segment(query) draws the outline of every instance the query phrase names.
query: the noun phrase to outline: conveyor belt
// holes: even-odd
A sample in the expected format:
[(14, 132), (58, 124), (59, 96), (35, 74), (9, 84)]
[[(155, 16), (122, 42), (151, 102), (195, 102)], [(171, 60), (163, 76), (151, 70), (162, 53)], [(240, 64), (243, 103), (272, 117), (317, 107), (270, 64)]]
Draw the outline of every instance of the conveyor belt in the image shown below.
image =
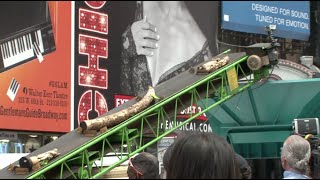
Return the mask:
[[(86, 144), (98, 137), (85, 137), (84, 135), (80, 134), (75, 130), (74, 130), (64, 135), (52, 142), (29, 154), (28, 157), (37, 155), (53, 149), (57, 148), (60, 154), (60, 155), (51, 161), (47, 166), (57, 161), (72, 152), (76, 150), (80, 147), (86, 145)], [(155, 91), (157, 95), (166, 99), (167, 98), (183, 90), (209, 75), (197, 75), (193, 74), (188, 71), (185, 71), (179, 75), (155, 87)], [(9, 171), (7, 166), (0, 171), (0, 178), (11, 179), (23, 179), (28, 177), (32, 173), (25, 175), (17, 175)], [(118, 107), (111, 110), (102, 116), (108, 115), (126, 108), (137, 102), (136, 98), (133, 99)], [(231, 65), (241, 58), (245, 57), (246, 53), (232, 53), (227, 55), (230, 57), (230, 61), (227, 66)], [(50, 174), (54, 174), (56, 170), (54, 168)], [(18, 160), (12, 164), (18, 165)], [(224, 54), (218, 56), (225, 56)]]

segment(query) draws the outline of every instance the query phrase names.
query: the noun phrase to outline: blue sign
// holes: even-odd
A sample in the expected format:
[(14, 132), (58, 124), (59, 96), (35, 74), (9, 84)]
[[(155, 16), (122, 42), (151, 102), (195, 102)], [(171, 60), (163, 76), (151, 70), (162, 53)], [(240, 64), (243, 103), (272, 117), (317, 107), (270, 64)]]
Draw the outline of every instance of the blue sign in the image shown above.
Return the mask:
[(222, 28), (237, 31), (251, 33), (263, 34), (267, 34), (265, 27), (269, 25), (276, 25), (276, 29), (274, 32), (274, 36), (284, 38), (294, 39), (307, 41), (309, 39), (310, 31), (310, 1), (222, 1)]

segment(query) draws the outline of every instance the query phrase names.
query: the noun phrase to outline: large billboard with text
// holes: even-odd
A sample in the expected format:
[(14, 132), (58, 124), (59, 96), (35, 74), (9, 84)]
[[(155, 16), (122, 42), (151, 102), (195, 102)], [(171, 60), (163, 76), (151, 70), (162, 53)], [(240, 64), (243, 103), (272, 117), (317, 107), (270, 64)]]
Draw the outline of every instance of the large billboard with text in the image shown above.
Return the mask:
[(274, 31), (274, 35), (278, 37), (308, 41), (310, 33), (310, 1), (222, 1), (222, 28), (237, 31), (251, 33), (263, 34), (267, 34), (265, 27), (269, 25), (276, 25), (276, 31)]
[(0, 129), (37, 131), (66, 132), (70, 131), (71, 127), (70, 115), (71, 83), (71, 19), (71, 2), (21, 1), (1, 1), (0, 6), (1, 11), (0, 45), (1, 52), (0, 59)]

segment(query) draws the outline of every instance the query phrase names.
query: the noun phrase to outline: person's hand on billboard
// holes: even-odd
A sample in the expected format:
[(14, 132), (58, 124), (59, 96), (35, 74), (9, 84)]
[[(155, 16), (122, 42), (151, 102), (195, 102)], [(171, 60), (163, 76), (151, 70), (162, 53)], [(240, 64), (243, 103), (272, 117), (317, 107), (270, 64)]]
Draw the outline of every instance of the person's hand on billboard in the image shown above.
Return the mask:
[(146, 21), (146, 15), (143, 20), (137, 21), (132, 24), (131, 29), (136, 48), (136, 51), (138, 55), (154, 56), (154, 49), (158, 48), (159, 44), (158, 43), (160, 36), (157, 32), (157, 28), (153, 25)]

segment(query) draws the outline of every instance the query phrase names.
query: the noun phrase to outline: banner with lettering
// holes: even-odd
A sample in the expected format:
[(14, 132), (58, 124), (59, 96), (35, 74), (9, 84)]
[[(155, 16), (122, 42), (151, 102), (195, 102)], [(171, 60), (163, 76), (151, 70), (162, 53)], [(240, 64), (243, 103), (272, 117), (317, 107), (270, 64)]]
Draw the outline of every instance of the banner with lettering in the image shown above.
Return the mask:
[(71, 2), (63, 1), (1, 1), (0, 6), (1, 20), (0, 37), (0, 124), (0, 129), (13, 130), (20, 130), (50, 132), (69, 132), (71, 128), (71, 99), (71, 45)]
[[(74, 111), (74, 128), (76, 128), (81, 121), (91, 119), (100, 116), (115, 107), (114, 105), (115, 99), (114, 94), (119, 93), (120, 60), (121, 44), (121, 31), (124, 31), (125, 27), (122, 27), (125, 22), (121, 20), (121, 13), (126, 14), (124, 9), (131, 2), (101, 1), (75, 1), (74, 12), (75, 12), (74, 19), (74, 42), (75, 46), (74, 55)], [(121, 10), (120, 5), (122, 4), (123, 9)]]
[(276, 25), (276, 29), (273, 34), (278, 37), (285, 38), (301, 40), (308, 41), (310, 34), (310, 1), (222, 1), (222, 28), (237, 31), (251, 33), (263, 34), (267, 34), (265, 27), (269, 25)]

